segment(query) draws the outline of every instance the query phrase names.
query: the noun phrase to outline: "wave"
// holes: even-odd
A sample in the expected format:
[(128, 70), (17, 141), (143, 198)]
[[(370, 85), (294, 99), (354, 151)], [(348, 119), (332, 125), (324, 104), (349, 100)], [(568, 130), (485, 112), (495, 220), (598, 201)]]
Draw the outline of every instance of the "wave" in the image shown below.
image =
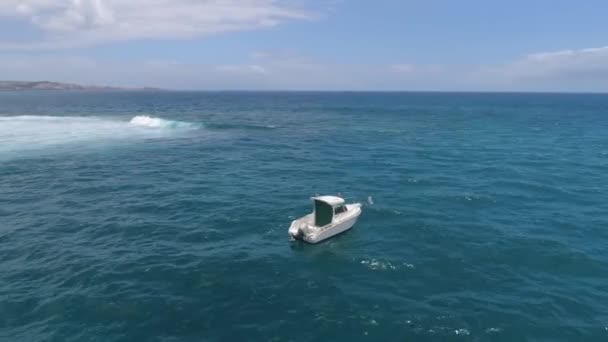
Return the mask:
[(188, 128), (192, 129), (203, 128), (203, 127), (214, 130), (272, 130), (278, 128), (276, 125), (266, 125), (250, 123), (212, 123), (206, 124), (172, 120), (165, 119), (146, 115), (137, 115), (130, 120), (130, 125), (153, 128), (162, 128), (181, 129)]
[(0, 116), (0, 155), (2, 159), (22, 156), (24, 152), (54, 149), (67, 146), (77, 148), (87, 147), (81, 143), (95, 142), (99, 143), (126, 140), (145, 139), (177, 134), (184, 129), (201, 127), (201, 125), (146, 116), (136, 116), (129, 120), (113, 117), (73, 116), (55, 116), (21, 115), (19, 116)]
[(140, 126), (154, 128), (201, 128), (202, 126), (201, 124), (179, 121), (170, 120), (154, 117), (143, 115), (139, 115), (134, 117), (130, 120), (130, 124), (137, 126)]
[(130, 120), (130, 124), (137, 126), (156, 128), (169, 128), (173, 129), (182, 128), (180, 129), (187, 128), (195, 129), (203, 127), (214, 130), (271, 130), (279, 128), (275, 125), (267, 125), (251, 123), (237, 123), (233, 122), (225, 123), (206, 123), (206, 124), (181, 121), (171, 120), (145, 115), (139, 115), (134, 117)]

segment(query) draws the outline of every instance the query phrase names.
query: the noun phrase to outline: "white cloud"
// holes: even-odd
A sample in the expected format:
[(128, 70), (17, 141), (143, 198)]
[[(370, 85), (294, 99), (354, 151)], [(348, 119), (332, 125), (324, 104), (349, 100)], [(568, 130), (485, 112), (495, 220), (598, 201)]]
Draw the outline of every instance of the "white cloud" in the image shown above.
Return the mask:
[(216, 68), (218, 71), (230, 73), (241, 74), (265, 74), (269, 71), (264, 67), (259, 65), (253, 64), (247, 64), (245, 65), (221, 65)]
[(415, 71), (416, 67), (412, 64), (395, 64), (390, 66), (390, 68), (394, 71), (400, 73), (410, 73), (414, 71)]
[(290, 0), (1, 0), (0, 5), (0, 18), (7, 17), (20, 20), (25, 24), (36, 27), (43, 32), (43, 37), (34, 41), (14, 43), (0, 42), (0, 48), (9, 49), (62, 48), (112, 41), (118, 41), (142, 39), (181, 39), (205, 36), (227, 32), (271, 27), (288, 20), (307, 19), (314, 17), (313, 13), (296, 6)]
[(208, 64), (169, 59), (157, 59), (153, 56), (142, 61), (41, 54), (0, 54), (0, 73), (3, 79), (26, 80), (46, 80), (88, 84), (140, 87), (145, 86), (179, 89), (223, 90), (227, 89), (276, 90), (482, 90), (509, 91), (608, 91), (608, 48), (599, 48), (539, 53), (531, 54), (501, 65), (472, 66), (442, 65), (432, 65), (405, 63), (388, 65), (371, 63), (363, 64), (333, 63), (290, 51), (257, 51), (243, 57), (243, 63), (225, 64)]
[(265, 66), (266, 69), (272, 70), (272, 69), (281, 71), (298, 70), (303, 71), (307, 70), (311, 71), (324, 69), (326, 65), (315, 60), (315, 59), (291, 50), (266, 50), (264, 51), (255, 51), (250, 54), (250, 59), (258, 64)]
[(390, 65), (390, 70), (400, 74), (414, 75), (415, 74), (419, 75), (426, 74), (426, 75), (433, 74), (441, 73), (443, 71), (441, 66), (437, 65), (416, 64), (404, 63), (396, 64)]
[(192, 63), (176, 60), (151, 59), (140, 61), (133, 61), (38, 54), (0, 54), (0, 73), (2, 79), (32, 81), (45, 80), (82, 84), (137, 87), (145, 86), (172, 89), (192, 89), (215, 90), (237, 89), (266, 90), (423, 90), (431, 89), (446, 90), (449, 83), (438, 73), (431, 75), (412, 75), (396, 73), (385, 65), (363, 64), (332, 64), (293, 52), (277, 51), (258, 51), (253, 53), (241, 64), (212, 64)]
[(517, 89), (536, 89), (557, 90), (568, 89), (591, 90), (608, 90), (608, 47), (600, 47), (575, 50), (566, 50), (550, 52), (533, 53), (503, 65), (482, 67), (475, 73), (475, 77), (480, 80), (485, 80), (498, 86)]
[(216, 90), (234, 89), (289, 90), (317, 90), (321, 89), (338, 90), (392, 89), (416, 87), (417, 84), (397, 82), (388, 78), (392, 75), (382, 66), (364, 65), (335, 65), (318, 63), (314, 68), (309, 64), (289, 63), (275, 59), (263, 60), (250, 59), (249, 63), (220, 65), (192, 63), (170, 60), (129, 61), (94, 58), (85, 58), (74, 56), (54, 56), (23, 54), (18, 55), (0, 54), (0, 73), (2, 79), (31, 81), (44, 80), (84, 84), (136, 87), (146, 86), (173, 89), (193, 89)]
[(608, 69), (608, 47), (568, 50), (553, 52), (549, 52), (532, 54), (510, 65), (507, 70), (516, 76), (531, 77), (551, 77), (567, 75), (571, 75), (575, 77), (578, 75), (598, 72), (605, 73)]

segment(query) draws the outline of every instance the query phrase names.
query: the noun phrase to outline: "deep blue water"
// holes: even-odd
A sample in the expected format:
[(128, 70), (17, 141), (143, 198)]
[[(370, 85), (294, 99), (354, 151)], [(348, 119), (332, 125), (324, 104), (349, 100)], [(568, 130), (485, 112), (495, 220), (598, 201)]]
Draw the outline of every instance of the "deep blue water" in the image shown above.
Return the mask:
[[(333, 93), (134, 93), (0, 92), (0, 341), (607, 341), (608, 334), (608, 96), (551, 94)], [(362, 217), (352, 230), (316, 246), (290, 242), (286, 231), (292, 218), (309, 213), (312, 194), (338, 194), (364, 204)]]

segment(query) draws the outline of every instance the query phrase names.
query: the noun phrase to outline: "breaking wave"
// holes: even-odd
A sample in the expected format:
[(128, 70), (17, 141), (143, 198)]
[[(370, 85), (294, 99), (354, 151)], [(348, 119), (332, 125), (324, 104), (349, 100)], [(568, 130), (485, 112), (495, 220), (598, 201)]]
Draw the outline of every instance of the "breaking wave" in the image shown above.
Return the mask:
[(130, 124), (137, 126), (140, 126), (154, 128), (199, 128), (203, 125), (194, 123), (180, 121), (168, 120), (160, 118), (143, 115), (133, 117), (130, 121)]
[(192, 123), (168, 120), (146, 116), (135, 116), (130, 121), (114, 117), (57, 116), (20, 115), (22, 116), (0, 116), (0, 157), (9, 158), (22, 155), (24, 152), (45, 150), (67, 146), (76, 147), (82, 147), (81, 143), (94, 142), (99, 143), (126, 140), (155, 138), (175, 134), (184, 129), (191, 129), (203, 126)]

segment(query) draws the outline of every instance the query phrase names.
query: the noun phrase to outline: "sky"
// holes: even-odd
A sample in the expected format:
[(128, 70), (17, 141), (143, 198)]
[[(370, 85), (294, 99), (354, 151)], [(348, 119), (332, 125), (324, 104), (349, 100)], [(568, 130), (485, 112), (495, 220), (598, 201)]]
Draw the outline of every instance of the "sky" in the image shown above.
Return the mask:
[(608, 86), (608, 0), (512, 0), (508, 1), (480, 0), (104, 0), (0, 0), (0, 80), (45, 80), (95, 85), (202, 90), (363, 90), (528, 91), (607, 92)]

